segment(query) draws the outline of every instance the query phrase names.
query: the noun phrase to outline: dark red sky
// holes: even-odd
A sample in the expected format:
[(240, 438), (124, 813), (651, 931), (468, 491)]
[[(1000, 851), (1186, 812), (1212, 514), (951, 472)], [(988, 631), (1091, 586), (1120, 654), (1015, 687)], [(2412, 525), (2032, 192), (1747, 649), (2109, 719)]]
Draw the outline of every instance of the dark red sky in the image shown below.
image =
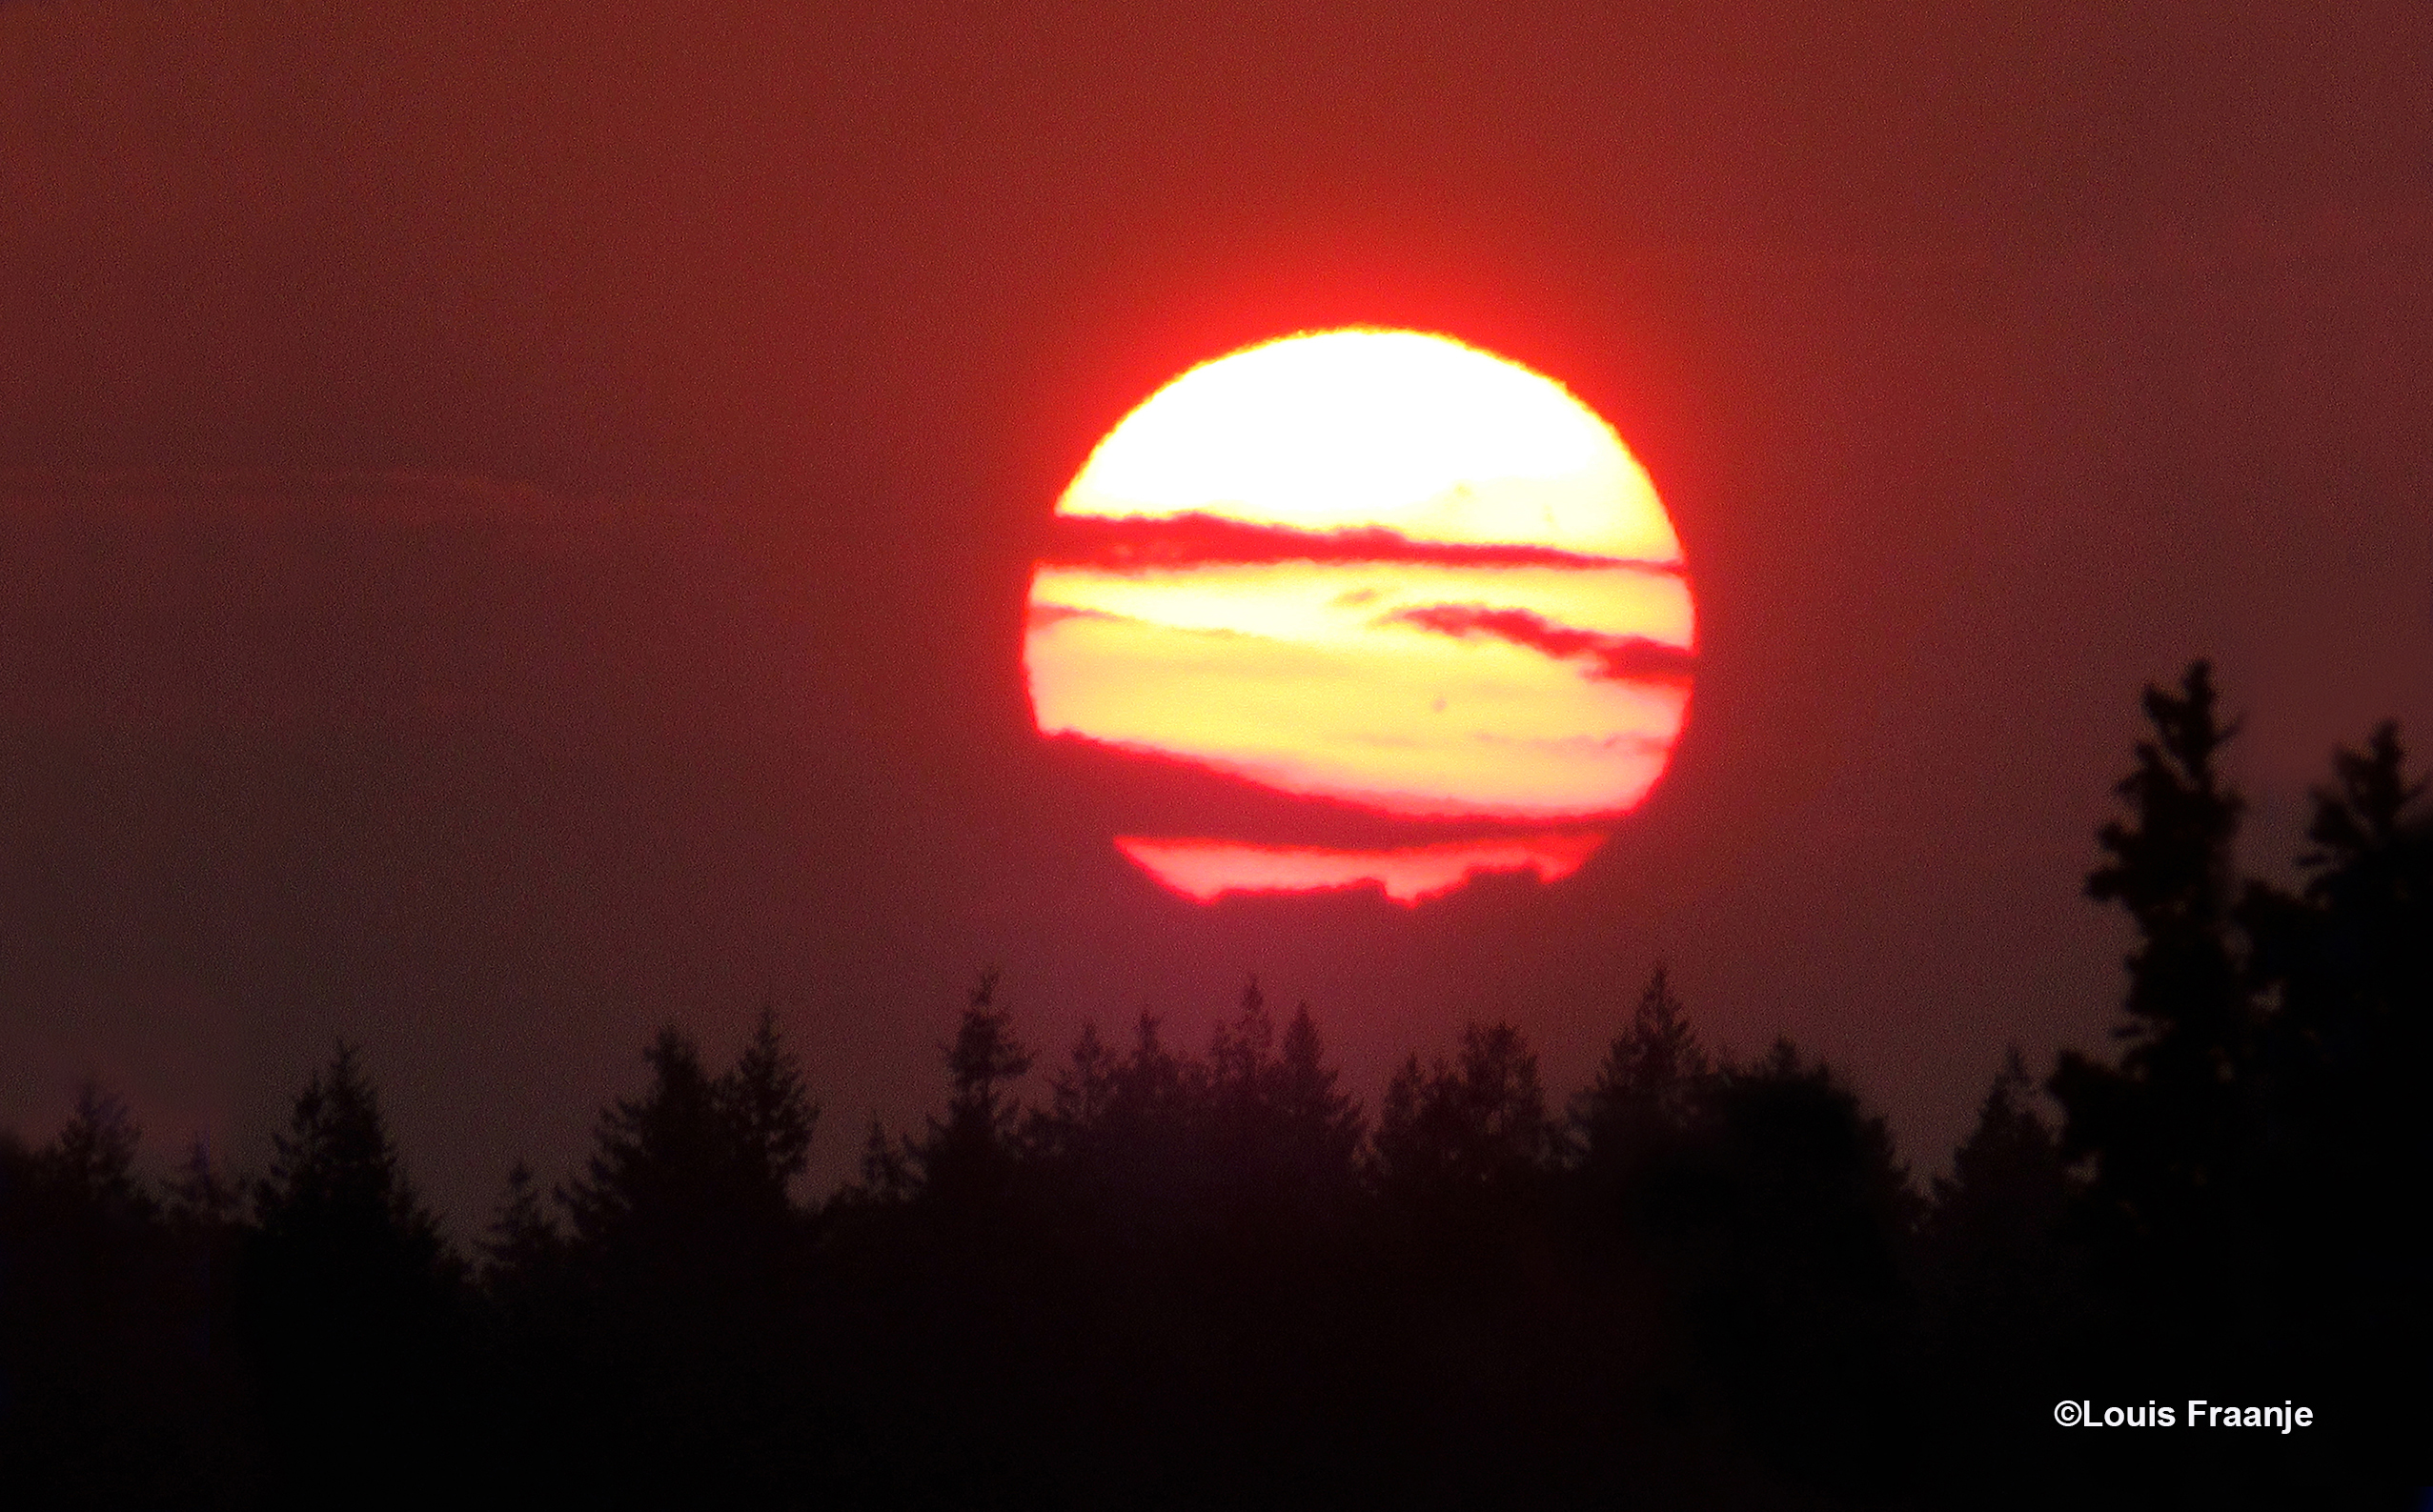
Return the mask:
[[(46, 1133), (87, 1070), (120, 1085), (161, 1140), (209, 1127), (243, 1159), (335, 1034), (363, 1041), (419, 1179), (460, 1220), (476, 1220), (516, 1154), (562, 1170), (656, 1021), (677, 1018), (722, 1057), (773, 995), (829, 1107), (823, 1171), (849, 1158), (871, 1108), (901, 1120), (930, 1100), (958, 995), (992, 960), (1041, 1042), (1151, 1006), (1194, 1042), (1254, 969), (1286, 1002), (1307, 998), (1371, 1101), (1389, 1060), (1489, 1015), (1521, 1022), (1568, 1091), (1661, 956), (1710, 1038), (1747, 1051), (1786, 1031), (1843, 1068), (1929, 1166), (1959, 1133), (2005, 1042), (2098, 1044), (2117, 1003), (2120, 928), (2077, 893), (2148, 680), (2209, 654), (2250, 725), (2238, 752), (2261, 863), (2295, 849), (2303, 788), (2382, 715), (2433, 738), (2433, 14), (2423, 6), (1566, 6), (994, 7), (10, 3), (0, 24), (0, 1122)], [(1647, 463), (1683, 535), (1703, 620), (1696, 701), (1672, 776), (1573, 883), (1492, 886), (1411, 913), (1371, 898), (1193, 908), (1153, 889), (1104, 838), (1161, 803), (1155, 786), (1062, 758), (1030, 737), (1018, 660), (1025, 575), (1058, 490), (1102, 432), (1166, 376), (1248, 339), (1348, 320), (1443, 329), (1558, 374), (1612, 419)]]

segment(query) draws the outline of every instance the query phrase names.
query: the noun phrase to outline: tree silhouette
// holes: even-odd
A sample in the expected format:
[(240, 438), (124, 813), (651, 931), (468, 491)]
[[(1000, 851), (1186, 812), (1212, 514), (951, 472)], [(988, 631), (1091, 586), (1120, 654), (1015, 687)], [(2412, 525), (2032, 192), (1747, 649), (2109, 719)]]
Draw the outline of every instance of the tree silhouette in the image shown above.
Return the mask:
[(672, 1025), (659, 1031), (642, 1055), (653, 1079), (641, 1098), (618, 1098), (599, 1117), (584, 1173), (563, 1190), (578, 1239), (594, 1248), (694, 1246), (703, 1218), (720, 1214), (721, 1200), (740, 1179), (738, 1155), (718, 1096), (692, 1039)]
[[(1330, 1064), (1308, 1004), (1281, 1024), (1255, 977), (1197, 1055), (1143, 1013), (1126, 1038), (1085, 1025), (1035, 1107), (1017, 1095), (1033, 1058), (983, 973), (943, 1052), (944, 1100), (910, 1139), (872, 1119), (859, 1180), (818, 1205), (799, 1192), (821, 1111), (769, 1009), (721, 1074), (674, 1027), (642, 1049), (648, 1080), (601, 1110), (579, 1169), (554, 1192), (518, 1162), (478, 1249), (478, 1297), (407, 1178), (360, 1058), (344, 1043), (295, 1098), (260, 1179), (233, 1181), (199, 1142), (169, 1180), (146, 1182), (127, 1105), (90, 1082), (58, 1136), (34, 1149), (0, 1131), (0, 1452), (10, 1506), (276, 1506), (478, 1496), (544, 1504), (955, 1506), (2047, 1505), (2155, 1479), (2154, 1502), (2374, 1505), (2383, 1472), (2411, 1469), (2433, 1314), (2417, 1258), (2433, 1197), (2433, 1128), (2420, 1092), (2433, 1035), (2433, 816), (2393, 726), (2335, 757), (2292, 882), (2241, 879), (2232, 862), (2241, 803), (2218, 771), (2229, 730), (2205, 665), (2144, 697), (2150, 722), (2087, 889), (2135, 922), (2118, 1059), (2064, 1053), (2050, 1079), (2058, 1133), (2016, 1047), (1983, 1094), (1973, 1129), (1920, 1200), (1880, 1116), (1787, 1040), (1749, 1063), (1708, 1054), (1661, 965), (1559, 1121), (1527, 1041), (1510, 1023), (1469, 1023), (1450, 1053), (1403, 1061), (1371, 1125)], [(2288, 1439), (2059, 1433), (2054, 1399), (2157, 1395), (2190, 1392), (2317, 1404), (2322, 1427)]]
[(529, 1165), (519, 1159), (509, 1170), (504, 1197), (481, 1244), (481, 1280), (485, 1291), (513, 1306), (556, 1283), (566, 1260), (567, 1240), (544, 1202), (544, 1192)]
[(253, 1191), (253, 1220), (240, 1282), (240, 1314), (261, 1379), (275, 1501), (317, 1500), (363, 1464), (410, 1459), (413, 1468), (398, 1472), (410, 1486), (443, 1476), (464, 1441), (449, 1383), (461, 1365), (460, 1268), (403, 1173), (371, 1082), (355, 1049), (344, 1042), (294, 1099), (288, 1127), (274, 1136), (274, 1159)]
[(995, 1005), (999, 973), (984, 971), (960, 1018), (955, 1040), (943, 1049), (951, 1088), (943, 1119), (931, 1118), (927, 1136), (914, 1152), (926, 1194), (953, 1207), (983, 1203), (999, 1196), (1011, 1172), (1021, 1111), (1010, 1096), (1009, 1084), (1024, 1075), (1033, 1063), (1030, 1051), (1014, 1036), (1010, 1011)]
[(1372, 1142), (1374, 1178), (1389, 1196), (1422, 1208), (1447, 1210), (1517, 1199), (1531, 1189), (1556, 1151), (1558, 1131), (1547, 1112), (1534, 1055), (1518, 1030), (1508, 1023), (1466, 1025), (1455, 1062), (1439, 1059), (1424, 1072), (1416, 1056), (1409, 1058), (1389, 1082)]
[(1200, 1082), (1206, 1147), (1202, 1155), (1230, 1206), (1299, 1207), (1305, 1220), (1347, 1191), (1356, 1175), (1354, 1159), (1363, 1131), (1358, 1106), (1336, 1089), (1337, 1073), (1325, 1065), (1323, 1043), (1304, 1003), (1279, 1039), (1255, 978), (1247, 982), (1236, 1019), (1217, 1026), (1202, 1078), (1179, 1077), (1178, 1085)]
[(1275, 1030), (1255, 977), (1246, 982), (1238, 1017), (1230, 1023), (1220, 1023), (1214, 1031), (1206, 1064), (1206, 1111), (1219, 1158), (1237, 1168), (1245, 1168), (1260, 1159), (1260, 1147), (1269, 1128), (1280, 1066), (1275, 1051)]
[(1136, 1179), (1125, 1184), (1127, 1192), (1146, 1193), (1140, 1179), (1156, 1181), (1158, 1168), (1180, 1174), (1195, 1158), (1189, 1151), (1201, 1119), (1206, 1080), (1205, 1068), (1175, 1053), (1164, 1041), (1161, 1021), (1145, 1012), (1136, 1019), (1131, 1050), (1110, 1078), (1098, 1144), (1117, 1169), (1130, 1171)]
[(2427, 975), (2433, 830), (2410, 810), (2422, 788), (2408, 779), (2395, 728), (2379, 728), (2364, 751), (2337, 754), (2334, 787), (2317, 792), (2301, 892), (2234, 877), (2231, 852), (2241, 803), (2214, 771), (2215, 755), (2228, 738), (2205, 663), (2197, 662), (2176, 694), (2148, 688), (2145, 712), (2157, 731), (2118, 790), (2132, 812), (2098, 832), (2109, 860), (2089, 877), (2089, 895), (2124, 905), (2137, 924), (2119, 1067), (2066, 1051), (2049, 1085), (2064, 1108), (2063, 1154), (2092, 1167), (2070, 1206), (2091, 1252), (2095, 1329), (2079, 1371), (2125, 1372), (2139, 1361), (2169, 1357), (2180, 1371), (2258, 1391), (2310, 1391), (2358, 1431), (2337, 1453), (2328, 1435), (2274, 1463), (2206, 1471), (2204, 1494), (2282, 1497), (2356, 1475), (2364, 1444), (2403, 1431), (2403, 1410), (2357, 1383), (2404, 1369), (2433, 1344), (2423, 1290), (2402, 1259), (2426, 1217), (2433, 1142), (2415, 1110), (2433, 1007)]
[(38, 1158), (38, 1179), (51, 1183), (70, 1199), (100, 1208), (125, 1211), (149, 1210), (154, 1203), (132, 1178), (132, 1167), (142, 1136), (122, 1099), (89, 1078), (80, 1084), (70, 1119)]
[(2037, 1084), (2015, 1045), (1981, 1102), (1975, 1126), (1956, 1153), (1950, 1177), (1934, 1177), (1918, 1240), (1929, 1312), (1925, 1321), (1940, 1391), (1932, 1404), (1952, 1463), (1987, 1453), (1987, 1403), (2021, 1421), (2067, 1386), (2079, 1302), (2074, 1253), (2065, 1241), (2063, 1221), (2072, 1192), (2057, 1136), (2036, 1105)]
[(1881, 1492), (1896, 1481), (1903, 1454), (1865, 1425), (1907, 1415), (1909, 1293), (1901, 1263), (1919, 1206), (1885, 1126), (1821, 1063), (1809, 1063), (1787, 1039), (1751, 1065), (1725, 1065), (1706, 1082), (1686, 1137), (1634, 1174), (1625, 1207), (1695, 1333), (1698, 1348), (1754, 1446), (1781, 1469), (1843, 1495)]
[[(594, 1496), (760, 1501), (794, 1460), (781, 1442), (790, 1361), (805, 1337), (801, 1277), (813, 1232), (810, 1215), (791, 1199), (819, 1113), (767, 1009), (732, 1069), (713, 1078), (692, 1038), (671, 1025), (660, 1030), (642, 1054), (652, 1078), (640, 1096), (618, 1098), (600, 1114), (582, 1173), (558, 1193), (573, 1226), (563, 1263), (576, 1378), (558, 1380), (587, 1480), (579, 1489)], [(532, 1259), (549, 1256), (550, 1237), (534, 1223), (537, 1201), (511, 1187), (499, 1236)]]
[[(139, 1134), (121, 1099), (90, 1079), (78, 1088), (71, 1115), (51, 1140), (33, 1150), (0, 1131), (0, 1462), (11, 1506), (197, 1505), (213, 1496), (213, 1469), (230, 1460), (242, 1412), (243, 1380), (213, 1349), (215, 1317), (204, 1268), (211, 1256), (172, 1226), (159, 1202), (133, 1172)], [(232, 1475), (216, 1490), (240, 1490)]]
[(733, 1069), (716, 1078), (707, 1074), (693, 1039), (673, 1026), (662, 1028), (643, 1053), (653, 1079), (640, 1097), (617, 1099), (600, 1116), (583, 1173), (560, 1192), (579, 1255), (594, 1281), (615, 1290), (633, 1285), (672, 1286), (695, 1299), (781, 1265), (805, 1217), (789, 1191), (803, 1166), (819, 1110), (807, 1096), (798, 1064), (765, 1011)]
[(2075, 1052), (2064, 1052), (2051, 1085), (2065, 1113), (2064, 1153), (2094, 1163), (2085, 1203), (2116, 1256), (2135, 1251), (2153, 1262), (2154, 1284), (2168, 1284), (2196, 1249), (2250, 1253), (2237, 1230), (2246, 1220), (2236, 1208), (2254, 1157), (2257, 1116), (2253, 1072), (2260, 1025), (2233, 922), (2236, 882), (2231, 853), (2244, 801), (2221, 783), (2214, 758), (2236, 730), (2220, 722), (2208, 663), (2192, 664), (2178, 694), (2149, 686), (2143, 701), (2157, 736), (2137, 746), (2138, 766), (2116, 789), (2131, 809), (2130, 820), (2106, 822), (2098, 838), (2111, 858), (2086, 879), (2090, 897), (2121, 903), (2139, 926), (2139, 946), (2128, 956), (2127, 1024), (2118, 1032), (2129, 1044), (2117, 1070)]
[(2048, 1307), (2058, 1266), (2060, 1222), (2071, 1191), (2055, 1133), (2035, 1105), (2037, 1085), (2015, 1044), (1980, 1106), (1976, 1125), (1956, 1152), (1952, 1175), (1931, 1179), (1931, 1208), (1921, 1236), (1937, 1267), (1973, 1296), (1974, 1304), (1987, 1316), (2029, 1317)]
[(254, 1187), (255, 1220), (267, 1240), (275, 1241), (290, 1234), (317, 1239), (324, 1235), (375, 1235), (418, 1263), (436, 1262), (440, 1251), (436, 1220), (418, 1200), (405, 1177), (377, 1103), (376, 1093), (352, 1046), (340, 1041), (326, 1071), (317, 1073), (294, 1100), (288, 1129), (273, 1135), (274, 1157), (269, 1172)]
[(1299, 1004), (1285, 1033), (1269, 1096), (1269, 1108), (1284, 1165), (1315, 1192), (1337, 1191), (1354, 1178), (1356, 1155), (1368, 1132), (1360, 1101), (1339, 1089), (1340, 1072), (1327, 1063), (1323, 1041), (1306, 1002)]
[(1571, 1119), (1585, 1159), (1593, 1172), (1615, 1173), (1686, 1130), (1713, 1069), (1660, 963), (1653, 969), (1625, 1031), (1612, 1042), (1589, 1087), (1573, 1099)]
[(716, 1091), (736, 1132), (746, 1192), (768, 1211), (776, 1213), (791, 1210), (793, 1182), (802, 1174), (821, 1109), (806, 1091), (799, 1060), (784, 1044), (777, 1029), (774, 1009), (764, 1006), (734, 1067), (720, 1080)]
[(243, 1200), (241, 1184), (231, 1179), (212, 1156), (207, 1140), (197, 1134), (167, 1184), (165, 1210), (172, 1226), (182, 1231), (216, 1236), (225, 1232), (239, 1213)]
[(2117, 1067), (2065, 1050), (2048, 1086), (2063, 1109), (2062, 1154), (2089, 1171), (2072, 1204), (2075, 1223), (2102, 1280), (2095, 1355), (2125, 1362), (2160, 1354), (2194, 1371), (2254, 1373), (2259, 1387), (2282, 1329), (2268, 1193), (2280, 1116), (2265, 1055), (2272, 1032), (2259, 964), (2262, 959), (2248, 926), (2272, 910), (2253, 888), (2240, 892), (2232, 855), (2243, 800), (2221, 780), (2215, 761), (2236, 728), (2221, 722), (2207, 663), (2190, 666), (2176, 693), (2149, 686), (2143, 704), (2155, 736), (2137, 745), (2137, 767), (2116, 787), (2130, 814), (2098, 832), (2107, 858), (2086, 880), (2091, 898), (2120, 903), (2138, 927), (2119, 1036), (2127, 1045)]
[(841, 1191), (832, 1204), (848, 1207), (893, 1206), (909, 1199), (915, 1187), (915, 1178), (905, 1139), (890, 1133), (875, 1111), (866, 1129), (863, 1150), (858, 1165), (859, 1179)]
[(1082, 1028), (1066, 1066), (1049, 1075), (1049, 1101), (1035, 1112), (1025, 1135), (1033, 1153), (1049, 1161), (1076, 1159), (1109, 1117), (1117, 1092), (1119, 1062), (1113, 1052), (1106, 1046), (1094, 1021), (1085, 1021)]
[(2390, 1395), (2354, 1384), (2405, 1374), (2433, 1348), (2433, 1307), (2411, 1258), (2433, 1209), (2433, 1129), (2422, 1114), (2423, 1070), (2433, 1053), (2433, 816), (2421, 805), (2426, 783), (2410, 777), (2396, 726), (2383, 724), (2362, 749), (2335, 753), (2335, 784), (2316, 791), (2299, 893), (2250, 882), (2239, 913), (2252, 945), (2252, 979), (2274, 1010), (2261, 1027), (2260, 1169), (2245, 1198), (2258, 1215), (2258, 1267), (2268, 1270), (2275, 1305), (2268, 1357), (2277, 1374), (2311, 1382), (2355, 1421), (2378, 1423), (2390, 1442), (2409, 1432), (2408, 1409)]
[(2408, 777), (2397, 728), (2387, 722), (2375, 731), (2365, 750), (2336, 753), (2337, 786), (2316, 790), (2308, 837), (2317, 848), (2299, 858), (2304, 887), (2294, 897), (2267, 884), (2250, 883), (2240, 916), (2255, 941), (2255, 978), (2279, 999), (2268, 1045), (2278, 1093), (2325, 1147), (2309, 1153), (2309, 1159), (2408, 1147), (2423, 1152), (2421, 1119), (2378, 1129), (2372, 1125), (2388, 1106), (2367, 1093), (2368, 1082), (2392, 1092), (2433, 1045), (2433, 815), (2414, 813), (2427, 784)]

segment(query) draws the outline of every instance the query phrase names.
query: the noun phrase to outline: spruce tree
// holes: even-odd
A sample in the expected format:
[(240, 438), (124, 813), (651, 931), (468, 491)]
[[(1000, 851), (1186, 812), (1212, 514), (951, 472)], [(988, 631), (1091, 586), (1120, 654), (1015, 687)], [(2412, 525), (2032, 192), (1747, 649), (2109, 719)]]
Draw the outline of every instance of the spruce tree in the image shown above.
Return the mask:
[(1445, 1211), (1471, 1206), (1483, 1200), (1513, 1198), (1528, 1190), (1553, 1159), (1560, 1131), (1548, 1116), (1534, 1055), (1518, 1030), (1507, 1023), (1467, 1024), (1455, 1061), (1437, 1058), (1427, 1070), (1411, 1056), (1390, 1080), (1372, 1142), (1371, 1168), (1383, 1191), (1406, 1202)]
[(1656, 1143), (1678, 1135), (1687, 1125), (1697, 1096), (1713, 1069), (1661, 963), (1653, 968), (1626, 1030), (1612, 1042), (1589, 1087), (1574, 1099), (1571, 1119), (1588, 1163), (1595, 1169), (1615, 1169), (1651, 1152)]
[(772, 1008), (764, 1007), (736, 1064), (720, 1078), (716, 1091), (736, 1139), (747, 1197), (774, 1215), (790, 1209), (793, 1185), (804, 1168), (821, 1109), (808, 1094), (798, 1058), (782, 1042)]
[(448, 1475), (465, 1447), (463, 1371), (467, 1366), (460, 1266), (404, 1174), (372, 1083), (355, 1048), (341, 1041), (330, 1061), (295, 1098), (287, 1128), (274, 1136), (273, 1164), (253, 1190), (253, 1227), (245, 1249), (239, 1300), (244, 1332), (260, 1379), (275, 1502), (309, 1502), (374, 1463), (388, 1464), (401, 1485), (425, 1486)]
[(1021, 1113), (1009, 1086), (1030, 1069), (1033, 1055), (1013, 1033), (1010, 1011), (996, 1005), (998, 972), (984, 971), (960, 1018), (955, 1039), (943, 1049), (951, 1086), (944, 1119), (931, 1118), (927, 1135), (915, 1151), (925, 1193), (953, 1206), (983, 1202), (999, 1195), (1011, 1174)]
[(142, 1136), (123, 1099), (89, 1078), (80, 1084), (69, 1120), (37, 1159), (39, 1176), (74, 1200), (100, 1210), (127, 1213), (152, 1208), (152, 1200), (132, 1175)]
[(2116, 788), (2131, 813), (2101, 827), (2098, 841), (2110, 857), (2086, 879), (2089, 897), (2121, 904), (2138, 926), (2139, 945), (2128, 955), (2123, 1053), (2116, 1068), (2073, 1051), (2064, 1053), (2049, 1086), (2064, 1112), (2063, 1155), (2092, 1167), (2080, 1202), (2092, 1238), (2139, 1320), (2217, 1341), (2240, 1330), (2258, 1294), (2255, 1183), (2263, 1119), (2263, 1091), (2257, 1074), (2261, 1020), (2238, 921), (2233, 849), (2244, 802), (2217, 770), (2219, 754), (2237, 730), (2220, 719), (2208, 663), (2197, 661), (2175, 692), (2149, 686), (2143, 704), (2155, 736), (2137, 745), (2137, 766)]

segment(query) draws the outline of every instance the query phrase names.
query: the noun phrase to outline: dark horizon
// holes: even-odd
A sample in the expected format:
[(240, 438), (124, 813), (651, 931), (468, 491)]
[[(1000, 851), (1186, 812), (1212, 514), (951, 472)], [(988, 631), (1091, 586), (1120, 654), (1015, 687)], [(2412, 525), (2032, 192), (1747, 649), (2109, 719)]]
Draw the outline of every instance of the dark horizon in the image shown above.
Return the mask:
[(911, 1127), (867, 1126), (855, 1180), (826, 1193), (801, 1189), (822, 1109), (772, 1007), (731, 1058), (666, 1025), (643, 1050), (648, 1078), (598, 1109), (584, 1159), (559, 1177), (517, 1164), (477, 1239), (453, 1243), (414, 1186), (371, 1068), (343, 1042), (293, 1098), (264, 1171), (233, 1173), (198, 1147), (167, 1180), (134, 1174), (139, 1131), (109, 1090), (87, 1085), (60, 1133), (36, 1148), (0, 1130), (0, 1457), (45, 1503), (305, 1506), (375, 1462), (396, 1467), (372, 1500), (413, 1506), (466, 1482), (615, 1504), (1462, 1505), (1620, 1496), (1681, 1506), (2049, 1505), (2054, 1497), (2194, 1495), (2214, 1505), (2416, 1505), (2423, 1477), (2421, 1363), (2432, 1317), (2413, 1264), (2433, 1147), (2418, 1090), (2433, 1018), (2433, 788), (2388, 724), (2338, 758), (2315, 799), (2299, 887), (2240, 875), (2232, 849), (2245, 804), (2220, 760), (2234, 736), (2205, 663), (2142, 696), (2149, 724), (2085, 888), (2136, 924), (2112, 1044), (2034, 1068), (2010, 1050), (1946, 1176), (1916, 1180), (1866, 1100), (1787, 1038), (1752, 1057), (1716, 1054), (1659, 966), (1581, 1090), (1550, 1097), (1527, 1034), (1505, 1020), (1466, 1023), (1455, 1047), (1406, 1058), (1372, 1106), (1348, 1087), (1307, 1005), (1283, 1013), (1253, 980), (1201, 1051), (1148, 1018), (1055, 1053), (1025, 1038), (993, 971), (981, 975), (938, 1057), (943, 1097)]

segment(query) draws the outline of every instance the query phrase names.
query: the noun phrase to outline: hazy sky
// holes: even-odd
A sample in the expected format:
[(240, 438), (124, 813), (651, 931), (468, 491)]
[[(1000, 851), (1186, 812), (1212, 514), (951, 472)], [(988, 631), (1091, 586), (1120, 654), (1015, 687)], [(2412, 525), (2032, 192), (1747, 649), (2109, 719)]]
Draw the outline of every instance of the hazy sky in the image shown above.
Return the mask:
[[(721, 1058), (774, 999), (828, 1106), (821, 1170), (841, 1170), (874, 1107), (899, 1122), (937, 1099), (936, 1045), (983, 963), (1045, 1050), (1150, 1007), (1195, 1044), (1254, 970), (1285, 1005), (1306, 998), (1371, 1105), (1389, 1063), (1485, 1016), (1518, 1021), (1570, 1090), (1662, 957), (1708, 1038), (1747, 1052), (1786, 1031), (1848, 1073), (1923, 1166), (1943, 1160), (2009, 1041), (2097, 1045), (2118, 1004), (2121, 926), (2078, 894), (2149, 681), (2208, 654), (2248, 725), (2232, 765), (2255, 797), (2258, 861), (2295, 850), (2304, 788), (2383, 715), (2433, 747), (2433, 12), (2423, 6), (1671, 6), (941, 7), (10, 2), (0, 5), (0, 1122), (47, 1135), (86, 1071), (123, 1088), (158, 1142), (207, 1128), (243, 1161), (336, 1034), (363, 1042), (417, 1179), (468, 1228), (517, 1154), (562, 1172), (658, 1021), (685, 1023)], [(1205, 794), (1044, 749), (1031, 734), (1019, 663), (1026, 580), (1057, 495), (1098, 436), (1168, 376), (1245, 341), (1348, 321), (1443, 329), (1562, 378), (1627, 437), (1673, 511), (1699, 603), (1698, 683), (1672, 775), (1572, 881), (1506, 881), (1410, 911), (1369, 897), (1190, 905), (1156, 889), (1105, 838), (1149, 816), (1173, 834)]]

